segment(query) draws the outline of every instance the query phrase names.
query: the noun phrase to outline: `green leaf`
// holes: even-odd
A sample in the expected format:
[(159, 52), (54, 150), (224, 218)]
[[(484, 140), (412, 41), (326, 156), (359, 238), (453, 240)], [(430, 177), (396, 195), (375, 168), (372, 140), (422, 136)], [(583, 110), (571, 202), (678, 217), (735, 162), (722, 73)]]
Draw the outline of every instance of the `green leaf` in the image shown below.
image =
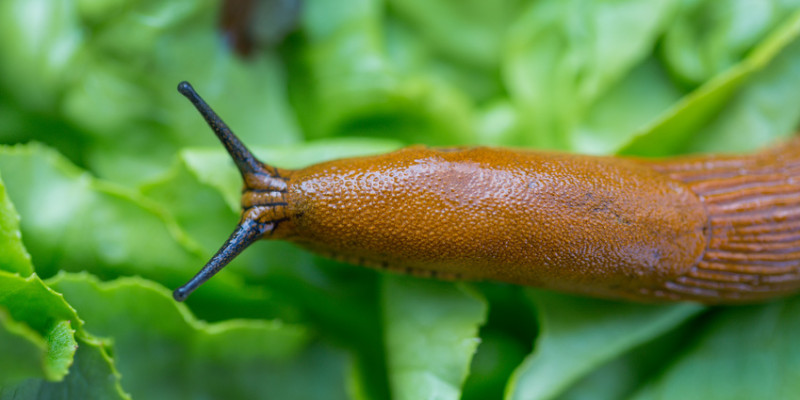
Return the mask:
[(60, 295), (54, 292), (34, 274), (26, 278), (0, 270), (0, 320), (2, 324), (0, 347), (4, 356), (0, 360), (0, 386), (18, 381), (23, 378), (38, 377), (53, 381), (60, 380), (66, 375), (76, 349), (76, 345), (73, 327), (80, 330), (81, 322), (73, 310)]
[(464, 63), (486, 68), (497, 68), (501, 57), (501, 51), (506, 29), (519, 11), (520, 3), (512, 0), (500, 1), (456, 1), (392, 0), (388, 2), (397, 13), (406, 18), (409, 24), (422, 33), (423, 37), (420, 41), (429, 42), (445, 55), (453, 57)]
[(747, 0), (725, 0), (721, 1), (687, 1), (683, 11), (666, 32), (661, 50), (668, 68), (683, 81), (693, 85), (701, 84), (736, 64), (769, 33), (771, 28), (781, 24), (800, 4), (793, 0), (769, 0), (754, 2)]
[(592, 154), (612, 154), (631, 139), (638, 131), (660, 116), (684, 95), (668, 77), (662, 66), (653, 58), (649, 58), (638, 65), (616, 85), (601, 95), (589, 108), (584, 119), (572, 135), (572, 146), (577, 152)]
[(31, 377), (41, 377), (51, 380), (60, 380), (67, 372), (77, 345), (69, 321), (62, 321), (53, 325), (52, 329), (45, 336), (31, 329), (25, 324), (12, 320), (4, 309), (0, 309), (0, 354), (3, 354), (0, 370), (0, 388)]
[[(178, 2), (114, 0), (105, 1), (71, 0), (44, 1), (10, 0), (0, 4), (0, 50), (10, 62), (0, 62), (0, 84), (16, 103), (24, 104), (26, 111), (36, 113), (30, 125), (39, 128), (41, 119), (54, 118), (72, 129), (59, 132), (69, 137), (58, 148), (69, 148), (69, 142), (84, 142), (73, 160), (89, 166), (98, 176), (126, 184), (136, 183), (160, 174), (168, 167), (173, 155), (181, 145), (210, 144), (215, 140), (191, 106), (175, 89), (178, 82), (188, 79), (227, 118), (249, 144), (292, 143), (299, 137), (295, 118), (288, 108), (282, 63), (273, 55), (258, 55), (248, 62), (238, 59), (217, 36), (215, 20), (219, 9), (216, 3), (204, 0), (185, 0)], [(36, 128), (27, 133), (33, 137), (53, 139)], [(236, 102), (230, 101), (229, 93), (236, 93)], [(198, 58), (210, 61), (198, 64)]]
[(800, 35), (800, 12), (796, 12), (783, 24), (776, 28), (772, 34), (762, 42), (742, 61), (709, 81), (679, 102), (635, 136), (617, 153), (658, 156), (669, 155), (679, 150), (693, 135), (713, 118), (730, 100), (737, 90), (749, 80), (753, 74), (765, 67)]
[(265, 393), (278, 398), (345, 398), (345, 387), (343, 369), (347, 361), (341, 353), (321, 344), (309, 344), (309, 334), (303, 327), (274, 321), (250, 320), (232, 320), (211, 324), (204, 323), (194, 318), (183, 304), (174, 302), (169, 291), (154, 283), (138, 278), (125, 278), (103, 284), (87, 274), (61, 274), (50, 282), (86, 319), (86, 329), (96, 334), (113, 338), (114, 358), (123, 377), (122, 386), (134, 396), (149, 399), (197, 398), (251, 398), (254, 394)]
[(502, 399), (508, 381), (515, 369), (532, 350), (532, 345), (538, 333), (538, 322), (527, 295), (527, 288), (510, 284), (486, 283), (474, 284), (486, 298), (489, 304), (487, 321), (480, 329), (480, 344), (470, 366), (469, 376), (464, 384), (462, 398), (464, 400)]
[(83, 322), (61, 294), (55, 292), (35, 275), (25, 278), (0, 270), (0, 345), (0, 399), (64, 398), (99, 399), (124, 399), (128, 398), (119, 385), (119, 376), (103, 344), (83, 329)]
[(25, 276), (30, 275), (33, 271), (29, 255), (25, 249), (21, 239), (21, 232), (19, 226), (19, 216), (14, 207), (5, 189), (5, 185), (0, 176), (0, 270), (15, 272)]
[(800, 121), (800, 91), (794, 89), (800, 86), (800, 70), (796, 67), (800, 61), (800, 40), (796, 40), (787, 47), (763, 69), (754, 74), (752, 78), (709, 125), (700, 130), (689, 144), (688, 152), (708, 152), (713, 151), (744, 152), (763, 147), (774, 142), (779, 138), (784, 138), (794, 134)]
[(649, 55), (660, 33), (670, 20), (679, 1), (661, 0), (646, 2), (635, 0), (617, 1), (547, 0), (532, 3), (512, 26), (508, 34), (502, 71), (505, 85), (524, 122), (525, 137), (520, 138), (522, 144), (553, 148), (569, 148), (570, 136), (585, 113), (588, 106)]
[[(248, 60), (232, 54), (218, 30), (219, 2), (206, 0), (157, 1), (107, 0), (5, 0), (0, 5), (0, 141), (11, 144), (41, 142), (46, 144), (0, 149), (0, 166), (7, 195), (0, 189), (0, 270), (44, 276), (85, 269), (105, 280), (130, 275), (145, 277), (99, 284), (90, 277), (70, 275), (53, 280), (69, 292), (89, 327), (85, 330), (73, 311), (43, 324), (35, 318), (52, 314), (51, 291), (42, 289), (27, 297), (4, 291), (14, 306), (1, 305), (0, 398), (126, 398), (119, 381), (140, 398), (266, 396), (265, 383), (275, 387), (277, 397), (379, 399), (397, 397), (498, 398), (512, 370), (528, 352), (536, 334), (527, 299), (478, 301), (460, 286), (391, 282), (378, 273), (320, 259), (287, 243), (258, 243), (190, 298), (187, 306), (208, 325), (188, 316), (154, 280), (173, 288), (195, 273), (228, 235), (237, 216), (241, 180), (196, 110), (174, 90), (179, 81), (188, 79), (258, 155), (282, 167), (297, 167), (335, 157), (390, 150), (401, 143), (523, 145), (602, 153), (664, 154), (687, 151), (748, 150), (794, 130), (800, 116), (797, 68), (797, 0), (722, 0), (567, 0), (514, 1), (388, 0), (305, 1), (298, 30), (274, 48), (257, 50)], [(717, 370), (710, 392), (732, 394), (713, 387), (750, 385), (740, 393), (790, 397), (792, 393), (757, 391), (795, 380), (791, 346), (754, 349), (736, 374), (728, 363), (719, 368), (705, 356), (726, 333), (712, 324), (735, 309), (713, 309), (675, 331), (683, 307), (612, 306), (589, 300), (537, 301), (545, 326), (530, 359), (507, 386), (521, 392), (528, 379), (545, 379), (541, 389), (569, 398), (622, 398), (649, 384), (641, 396), (699, 393), (705, 382), (683, 378)], [(281, 357), (277, 352), (284, 340), (272, 343), (277, 316), (289, 327), (301, 326), (319, 336), (307, 337)], [(762, 324), (773, 308), (766, 306), (731, 315), (724, 326)], [(784, 370), (765, 378), (747, 368), (770, 359)], [(297, 145), (302, 136), (327, 140)], [(737, 343), (736, 351), (748, 354), (750, 343)], [(118, 374), (109, 356), (112, 351), (125, 377)], [(522, 290), (486, 283), (499, 292)], [(489, 324), (476, 331), (490, 306)], [(389, 138), (386, 142), (356, 139), (363, 136)], [(424, 329), (415, 318), (430, 318)], [(94, 338), (94, 326), (106, 339)]]
[[(389, 6), (400, 14), (397, 19), (390, 17), (385, 20), (383, 26), (386, 56), (394, 71), (408, 77), (422, 77), (447, 91), (468, 96), (470, 101), (480, 103), (504, 95), (501, 82), (487, 65), (483, 65), (484, 61), (488, 61), (496, 68), (501, 59), (479, 60), (487, 56), (476, 51), (461, 53), (465, 46), (463, 40), (450, 42), (447, 38), (439, 42), (427, 41), (428, 35), (433, 39), (433, 33), (420, 29), (420, 24), (441, 22), (445, 25), (452, 23), (469, 23), (465, 21), (456, 22), (463, 14), (452, 14), (450, 18), (428, 18), (422, 9), (430, 6), (443, 8), (466, 5), (462, 2), (449, 5), (418, 2), (418, 7), (411, 5), (415, 10), (403, 10), (410, 2), (393, 1)], [(488, 36), (497, 35), (501, 31), (494, 31), (494, 27), (479, 28), (474, 26), (468, 33), (477, 36), (484, 36), (487, 41), (494, 40)], [(475, 4), (476, 10), (487, 5), (489, 9), (502, 2), (487, 3)], [(467, 31), (454, 31), (450, 33), (451, 40), (460, 35), (467, 34)], [(483, 50), (497, 53), (502, 47), (492, 48), (488, 46)], [(431, 27), (431, 31), (445, 29), (445, 26)], [(473, 63), (460, 57), (468, 57)], [(499, 13), (503, 13), (500, 8), (495, 8)], [(428, 19), (423, 23), (420, 18)], [(465, 20), (471, 18), (464, 15)], [(496, 15), (499, 19), (504, 16)]]
[[(480, 330), (480, 343), (471, 364), (468, 377), (463, 386), (461, 398), (466, 400), (471, 399), (479, 400), (493, 398), (501, 398), (507, 381), (516, 367), (530, 351), (511, 336), (517, 332), (510, 332), (506, 330)], [(496, 306), (490, 303), (492, 308)], [(525, 316), (518, 316), (519, 319)]]
[(0, 387), (0, 400), (28, 400), (33, 399), (50, 400), (61, 399), (65, 400), (74, 399), (101, 400), (131, 400), (129, 396), (121, 389), (119, 374), (101, 341), (85, 336), (77, 340), (77, 351), (72, 365), (67, 376), (61, 382), (51, 382), (40, 379), (29, 379), (11, 387)]
[(386, 275), (383, 279), (383, 306), (385, 310), (384, 319), (389, 376), (393, 397), (397, 399), (458, 399), (461, 395), (461, 387), (466, 377), (472, 357), (479, 343), (478, 328), (485, 321), (487, 306), (484, 300), (466, 287), (405, 277)]
[(549, 292), (531, 291), (531, 296), (538, 309), (541, 331), (535, 350), (518, 368), (509, 383), (506, 394), (506, 399), (547, 399), (556, 397), (589, 372), (623, 354), (634, 347), (663, 334), (702, 310), (700, 306), (689, 304), (658, 306), (606, 301), (568, 296)]
[(22, 228), (24, 237), (37, 238), (27, 245), (35, 261), (37, 273), (43, 276), (53, 276), (59, 269), (72, 270), (88, 270), (101, 276), (137, 273), (166, 280), (179, 276), (188, 277), (189, 273), (179, 271), (202, 263), (198, 250), (169, 216), (152, 203), (135, 193), (95, 179), (76, 168), (56, 153), (41, 146), (0, 147), (0, 167), (8, 192), (24, 221)]
[[(308, 43), (291, 56), (292, 70), (305, 72), (290, 76), (290, 95), (307, 137), (317, 138), (334, 135), (390, 137), (407, 141), (447, 144), (472, 142), (475, 136), (472, 107), (463, 91), (428, 75), (405, 71), (393, 65), (383, 38), (384, 22), (381, 18), (381, 2), (374, 0), (349, 0), (341, 2), (310, 2), (305, 4), (302, 26), (308, 36)], [(395, 47), (408, 42), (394, 41)]]
[(684, 399), (770, 399), (793, 398), (800, 390), (800, 343), (796, 340), (800, 332), (800, 319), (796, 318), (800, 310), (800, 298), (795, 297), (761, 306), (750, 306), (722, 308), (707, 316), (704, 333), (693, 343), (686, 343), (686, 351), (658, 377), (632, 398), (645, 399), (679, 398)]
[(81, 329), (82, 323), (74, 310), (61, 296), (46, 285), (35, 275), (25, 278), (0, 270), (0, 303), (8, 312), (10, 317), (19, 322), (23, 322), (33, 330), (44, 336), (50, 333), (55, 325), (62, 321), (72, 321), (74, 329)]
[(0, 52), (15, 61), (0, 63), (0, 79), (11, 92), (15, 99), (29, 109), (45, 110), (53, 108), (60, 91), (73, 82), (75, 73), (81, 54), (81, 44), (85, 37), (78, 25), (76, 8), (73, 1), (65, 0), (35, 0), (33, 1), (3, 1), (0, 6)]
[(696, 337), (697, 328), (694, 323), (701, 318), (695, 317), (690, 321), (635, 348), (608, 362), (597, 367), (577, 381), (558, 397), (564, 399), (620, 399), (627, 398), (638, 390), (646, 382), (663, 370), (666, 362), (685, 350), (687, 342)]

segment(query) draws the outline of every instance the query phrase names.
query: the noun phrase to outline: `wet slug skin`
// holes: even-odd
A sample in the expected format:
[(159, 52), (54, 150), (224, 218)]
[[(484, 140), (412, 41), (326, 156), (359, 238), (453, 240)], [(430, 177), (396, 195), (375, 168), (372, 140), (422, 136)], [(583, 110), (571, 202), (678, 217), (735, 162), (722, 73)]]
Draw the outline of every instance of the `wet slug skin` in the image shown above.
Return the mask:
[(649, 301), (698, 301), (708, 303), (732, 303), (757, 301), (794, 292), (800, 285), (800, 146), (798, 139), (777, 148), (746, 156), (702, 156), (649, 160), (480, 147), (440, 149), (414, 146), (383, 155), (335, 160), (296, 170), (279, 169), (259, 162), (185, 81), (177, 88), (197, 107), (236, 162), (244, 181), (241, 222), (220, 250), (190, 282), (175, 291), (174, 298), (182, 300), (258, 239), (285, 239), (319, 253), (356, 264), (432, 278), (501, 281), (602, 297)]

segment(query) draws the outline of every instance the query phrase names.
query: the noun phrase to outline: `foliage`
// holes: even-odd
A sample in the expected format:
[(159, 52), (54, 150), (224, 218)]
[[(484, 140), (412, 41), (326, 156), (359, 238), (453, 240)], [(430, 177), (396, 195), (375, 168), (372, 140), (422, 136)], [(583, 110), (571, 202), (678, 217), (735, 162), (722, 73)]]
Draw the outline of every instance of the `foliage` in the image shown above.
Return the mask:
[(800, 117), (800, 2), (787, 0), (497, 0), (378, 0), (304, 1), (298, 28), (277, 47), (261, 49), (248, 59), (233, 54), (217, 32), (218, 2), (209, 0), (6, 0), (0, 3), (0, 242), (0, 399), (65, 398), (252, 398), (257, 392), (278, 398), (432, 399), (657, 398), (787, 398), (800, 391), (799, 296), (755, 306), (706, 308), (695, 305), (642, 305), (582, 298), (496, 283), (452, 284), (386, 275), (326, 260), (285, 243), (258, 243), (183, 304), (174, 303), (168, 291), (188, 279), (221, 244), (237, 220), (239, 176), (199, 116), (174, 89), (179, 80), (189, 80), (263, 160), (290, 169), (329, 159), (388, 151), (409, 144), (522, 146), (598, 154), (658, 156), (697, 151), (749, 151), (791, 135)]

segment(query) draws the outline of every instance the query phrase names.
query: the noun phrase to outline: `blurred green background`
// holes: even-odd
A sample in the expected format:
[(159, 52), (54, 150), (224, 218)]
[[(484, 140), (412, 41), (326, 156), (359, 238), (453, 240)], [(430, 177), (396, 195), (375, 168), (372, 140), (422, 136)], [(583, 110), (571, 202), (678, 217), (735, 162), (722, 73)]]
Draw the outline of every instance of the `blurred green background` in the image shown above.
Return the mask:
[[(183, 304), (174, 303), (169, 292), (194, 274), (230, 233), (237, 219), (240, 178), (221, 147), (189, 103), (175, 91), (178, 82), (188, 79), (262, 160), (292, 169), (333, 158), (385, 152), (416, 142), (432, 145), (498, 145), (588, 153), (660, 156), (691, 152), (752, 151), (793, 134), (800, 118), (800, 0), (376, 0), (304, 1), (297, 15), (275, 11), (292, 0), (267, 0), (251, 13), (260, 42), (246, 58), (236, 54), (219, 28), (222, 2), (209, 0), (2, 0), (0, 12), (0, 399), (201, 399), (224, 398), (335, 399), (651, 399), (796, 399), (800, 382), (800, 297), (751, 306), (707, 308), (691, 304), (653, 306), (581, 298), (503, 284), (443, 283), (384, 274), (322, 259), (286, 243), (259, 242)], [(283, 38), (264, 26), (294, 26)]]

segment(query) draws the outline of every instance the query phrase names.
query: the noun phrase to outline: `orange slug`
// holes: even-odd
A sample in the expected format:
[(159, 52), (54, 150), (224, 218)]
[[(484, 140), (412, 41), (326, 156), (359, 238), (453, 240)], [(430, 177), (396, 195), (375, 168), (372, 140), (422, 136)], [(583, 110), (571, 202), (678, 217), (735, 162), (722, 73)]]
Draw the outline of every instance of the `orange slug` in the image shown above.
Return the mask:
[(697, 301), (705, 303), (735, 303), (752, 302), (792, 293), (800, 287), (800, 139), (749, 156), (709, 155), (650, 160), (491, 148), (433, 148), (414, 146), (377, 156), (342, 159), (293, 170), (275, 168), (257, 160), (187, 82), (177, 87), (198, 109), (235, 161), (244, 181), (241, 219), (230, 238), (191, 281), (174, 291), (175, 300), (181, 301), (252, 243), (260, 239), (285, 239), (324, 255), (370, 267), (447, 280), (493, 280), (595, 296), (640, 301)]

